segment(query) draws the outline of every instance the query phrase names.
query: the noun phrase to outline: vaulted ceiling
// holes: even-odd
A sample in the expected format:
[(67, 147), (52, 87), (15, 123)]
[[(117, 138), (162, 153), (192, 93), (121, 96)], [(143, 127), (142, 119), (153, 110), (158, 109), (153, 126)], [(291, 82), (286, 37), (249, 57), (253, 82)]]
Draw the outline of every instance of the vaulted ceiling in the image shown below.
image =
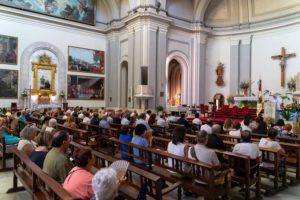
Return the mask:
[(190, 22), (202, 22), (208, 26), (219, 27), (233, 26), (237, 25), (250, 24), (292, 16), (297, 16), (300, 10), (300, 0), (223, 0), (97, 0), (97, 9), (96, 20), (100, 23), (107, 23), (115, 20), (119, 20), (127, 16), (134, 9), (141, 7), (145, 7), (149, 6), (156, 7), (160, 1), (160, 9), (166, 10), (168, 16)]

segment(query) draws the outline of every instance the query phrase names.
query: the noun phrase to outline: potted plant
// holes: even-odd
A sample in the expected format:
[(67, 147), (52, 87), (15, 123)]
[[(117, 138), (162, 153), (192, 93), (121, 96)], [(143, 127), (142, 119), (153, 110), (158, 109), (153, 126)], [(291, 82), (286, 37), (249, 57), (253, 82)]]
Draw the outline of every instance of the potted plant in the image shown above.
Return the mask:
[(228, 105), (231, 106), (234, 104), (234, 96), (233, 95), (229, 95), (226, 100), (227, 100)]
[(250, 85), (249, 81), (241, 81), (240, 85), (240, 89), (242, 89), (244, 93), (244, 96), (248, 96), (248, 90), (250, 86)]
[(21, 94), (22, 97), (25, 98), (29, 95), (28, 94), (26, 90), (24, 90)]
[(4, 116), (7, 112), (7, 108), (0, 108), (0, 111)]
[(288, 82), (287, 85), (288, 89), (292, 92), (294, 92), (296, 88), (296, 82), (295, 78), (291, 78)]
[(282, 117), (287, 121), (289, 121), (289, 120), (291, 116), (291, 111), (288, 109), (283, 109), (281, 112)]
[(65, 97), (65, 94), (62, 90), (59, 95), (62, 99)]
[(160, 114), (164, 111), (164, 107), (160, 105), (159, 104), (156, 108), (157, 113)]

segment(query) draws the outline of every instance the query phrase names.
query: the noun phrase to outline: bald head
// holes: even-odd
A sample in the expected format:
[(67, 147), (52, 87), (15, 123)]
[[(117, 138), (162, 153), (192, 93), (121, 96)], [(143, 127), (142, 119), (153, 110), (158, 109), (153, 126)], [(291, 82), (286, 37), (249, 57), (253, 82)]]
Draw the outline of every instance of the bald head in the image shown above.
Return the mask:
[(212, 134), (222, 133), (221, 132), (221, 126), (218, 124), (214, 124), (212, 127)]

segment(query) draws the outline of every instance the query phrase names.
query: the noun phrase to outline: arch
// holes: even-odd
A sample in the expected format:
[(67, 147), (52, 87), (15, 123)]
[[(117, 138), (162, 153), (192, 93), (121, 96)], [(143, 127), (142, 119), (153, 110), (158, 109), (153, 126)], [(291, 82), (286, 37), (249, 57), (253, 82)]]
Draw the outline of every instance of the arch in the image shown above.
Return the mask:
[(173, 51), (173, 52), (169, 54), (166, 60), (166, 97), (170, 96), (169, 95), (169, 84), (168, 86), (169, 78), (169, 66), (172, 59), (176, 60), (180, 65), (182, 75), (181, 86), (181, 103), (183, 104), (187, 104), (189, 103), (189, 99), (188, 97), (190, 93), (189, 87), (190, 83), (189, 82), (189, 78), (188, 69), (190, 69), (190, 63), (186, 55), (179, 51)]
[(120, 97), (119, 99), (120, 103), (120, 107), (124, 108), (128, 107), (128, 98), (129, 94), (128, 89), (128, 62), (127, 60), (123, 60), (120, 65), (120, 72), (119, 91)]
[(20, 69), (20, 83), (19, 91), (23, 91), (24, 89), (28, 89), (30, 85), (32, 85), (33, 84), (29, 82), (29, 71), (31, 70), (32, 64), (30, 63), (30, 59), (33, 53), (39, 50), (47, 50), (51, 52), (57, 57), (58, 61), (57, 67), (58, 79), (59, 83), (58, 84), (58, 88), (55, 88), (57, 92), (57, 94), (62, 90), (66, 92), (66, 72), (67, 64), (62, 52), (55, 46), (49, 43), (45, 42), (36, 42), (27, 47), (23, 52), (21, 56), (21, 60), (20, 65), (22, 66)]
[(215, 104), (217, 109), (223, 108), (222, 107), (225, 103), (225, 98), (223, 94), (221, 93), (216, 93), (213, 98), (214, 106)]
[(194, 21), (198, 21), (202, 22), (204, 21), (204, 17), (207, 9), (209, 5), (211, 2), (211, 0), (199, 0), (201, 1), (196, 1), (194, 7), (195, 7), (194, 14)]

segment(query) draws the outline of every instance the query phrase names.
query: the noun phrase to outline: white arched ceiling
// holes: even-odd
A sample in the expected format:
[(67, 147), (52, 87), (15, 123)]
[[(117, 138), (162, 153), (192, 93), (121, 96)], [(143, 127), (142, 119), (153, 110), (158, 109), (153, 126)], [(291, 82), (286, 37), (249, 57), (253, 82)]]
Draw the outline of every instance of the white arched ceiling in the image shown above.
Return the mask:
[(193, 5), (194, 9), (194, 21), (199, 22), (197, 21), (203, 22), (204, 18), (204, 16), (205, 12), (211, 1), (212, 0), (194, 0), (194, 7)]
[(194, 20), (193, 19), (193, 0), (184, 0), (186, 1), (178, 0), (168, 0), (166, 4), (166, 9), (169, 15), (169, 16), (178, 18), (190, 21)]
[(129, 0), (120, 0), (120, 18), (124, 18), (124, 17), (128, 16), (128, 12), (130, 11), (130, 7)]

